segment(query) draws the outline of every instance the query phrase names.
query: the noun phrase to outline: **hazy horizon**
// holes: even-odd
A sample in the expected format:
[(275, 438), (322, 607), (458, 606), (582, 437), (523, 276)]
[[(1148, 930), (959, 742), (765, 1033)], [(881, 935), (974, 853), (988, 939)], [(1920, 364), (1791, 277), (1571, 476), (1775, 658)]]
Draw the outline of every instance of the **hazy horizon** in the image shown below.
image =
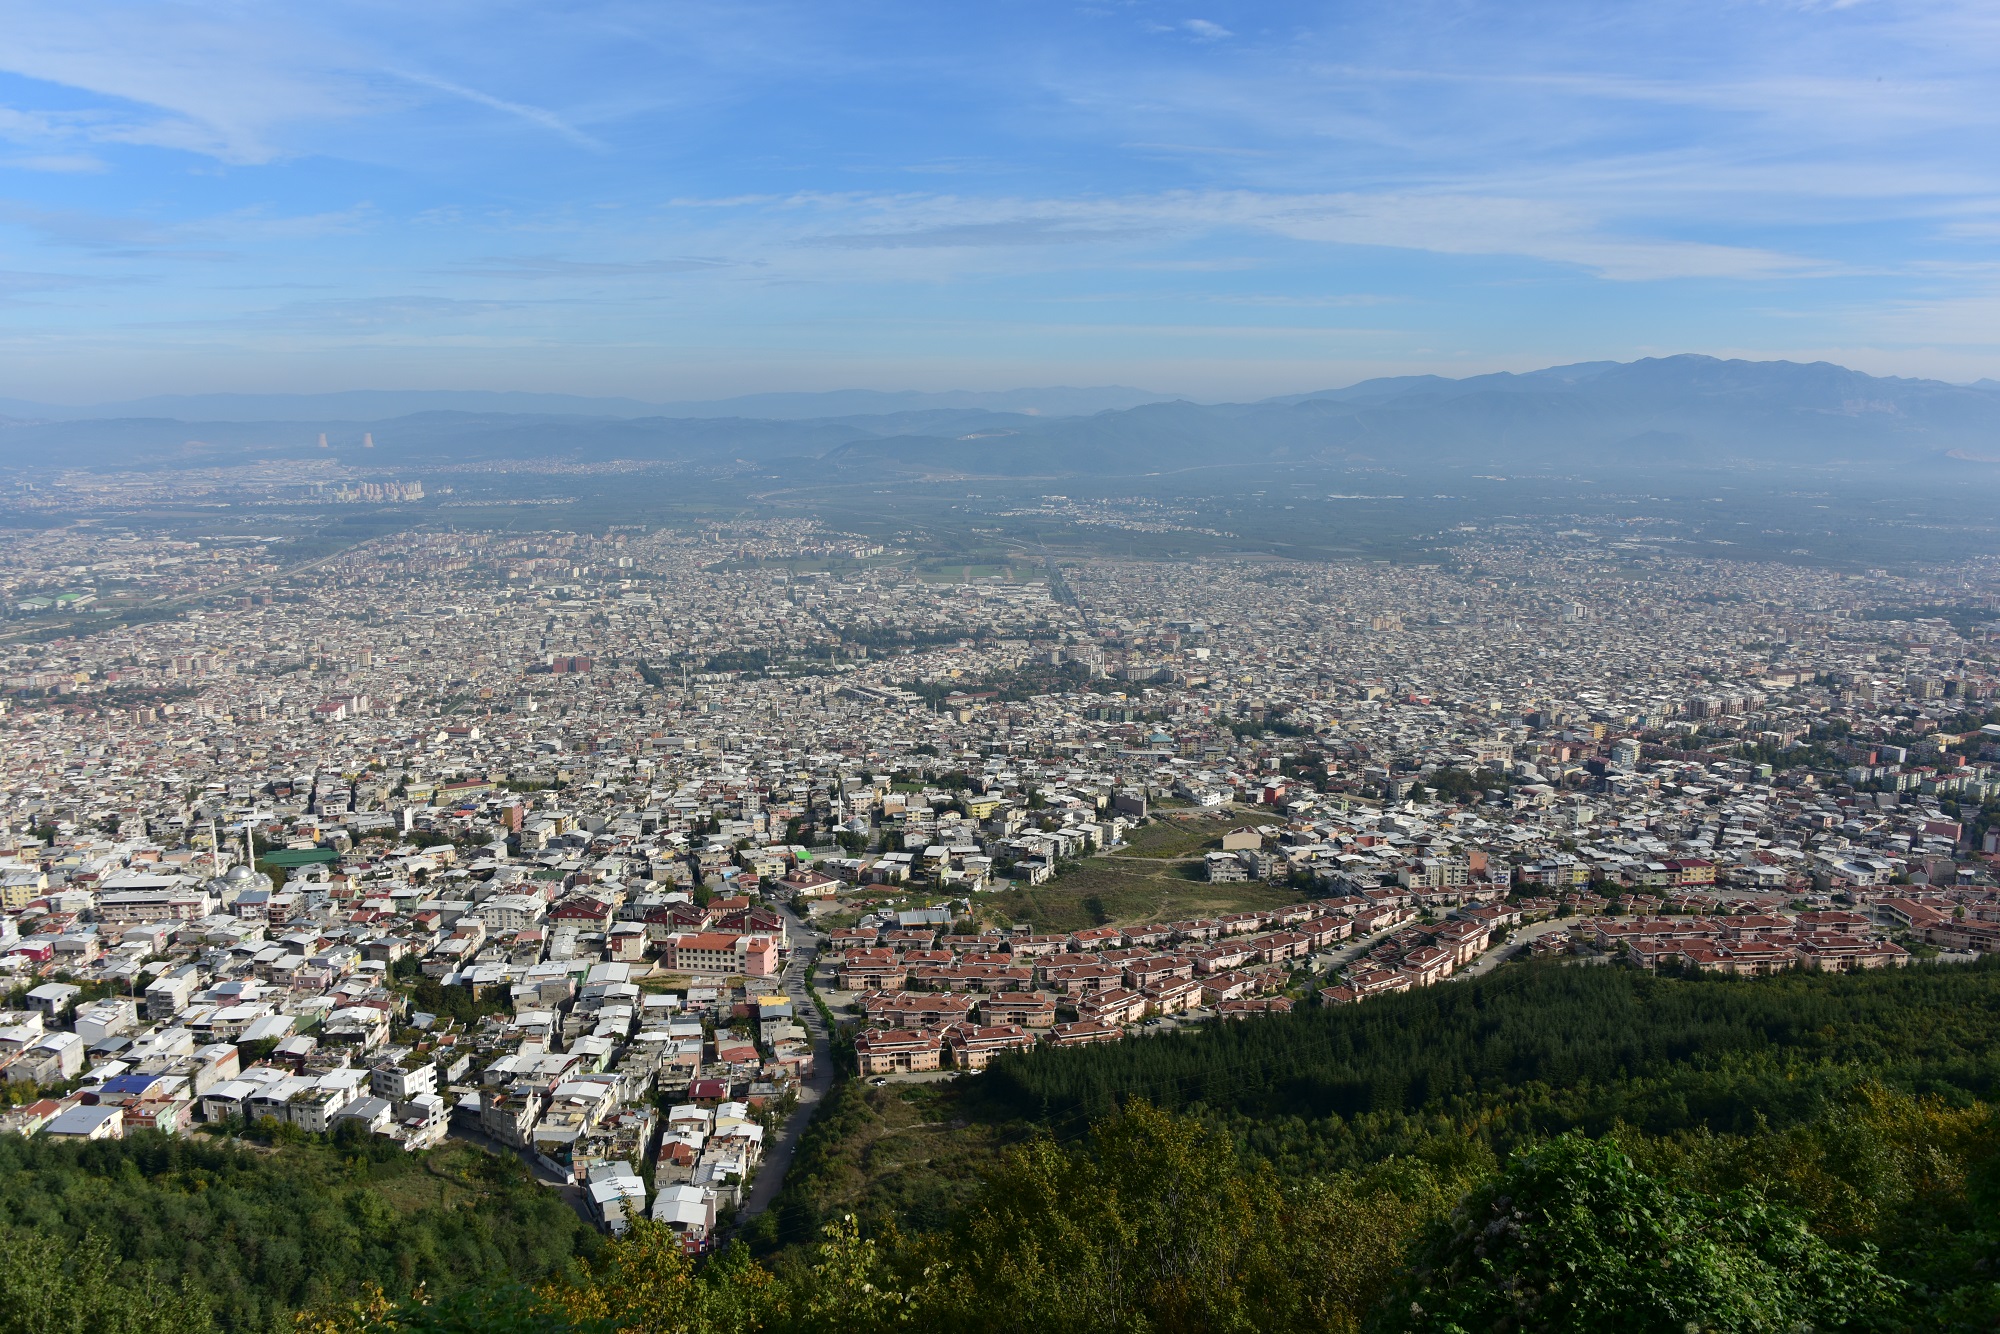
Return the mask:
[[(557, 400), (571, 400), (577, 404), (623, 405), (629, 410), (713, 409), (738, 404), (750, 409), (792, 401), (803, 407), (839, 399), (921, 400), (911, 407), (949, 406), (951, 400), (964, 400), (966, 406), (993, 406), (992, 399), (1018, 398), (1025, 404), (1040, 396), (1069, 396), (1087, 403), (1071, 408), (1020, 407), (1011, 409), (1039, 416), (1104, 410), (1086, 401), (1098, 397), (1118, 406), (1177, 400), (1214, 405), (1339, 392), (1391, 376), (1372, 376), (1332, 383), (1301, 386), (1254, 400), (1237, 400), (1202, 394), (1161, 392), (1128, 385), (997, 385), (979, 388), (958, 385), (943, 389), (850, 385), (811, 389), (777, 389), (718, 397), (651, 400), (618, 394), (580, 394), (530, 388), (484, 389), (442, 385), (366, 386), (313, 390), (179, 392), (65, 402), (0, 395), (0, 417), (11, 408), (39, 407), (77, 413), (142, 405), (254, 403), (379, 398), (491, 398), (503, 401), (484, 411), (558, 412)], [(1441, 376), (1443, 380), (1467, 380), (1490, 374), (1530, 374), (1563, 366), (1535, 366)], [(2000, 383), (1987, 377), (1955, 381), (1937, 377), (1910, 376), (1958, 387), (1981, 388)], [(873, 407), (840, 408), (837, 404), (825, 407), (828, 416), (877, 410)], [(1774, 358), (1762, 364), (1802, 364)], [(519, 401), (518, 410), (507, 407), (507, 400)], [(879, 410), (890, 411), (895, 405), (883, 402)]]

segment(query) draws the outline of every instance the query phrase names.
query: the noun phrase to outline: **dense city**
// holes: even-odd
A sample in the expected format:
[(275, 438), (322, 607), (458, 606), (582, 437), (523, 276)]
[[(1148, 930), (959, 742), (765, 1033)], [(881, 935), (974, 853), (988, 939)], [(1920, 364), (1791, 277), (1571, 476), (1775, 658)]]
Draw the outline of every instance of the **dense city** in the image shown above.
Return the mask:
[(1257, 557), (1146, 560), (1030, 551), (964, 564), (803, 520), (582, 533), (409, 531), (287, 566), (255, 538), (195, 539), (73, 525), (0, 537), (0, 580), (14, 624), (64, 610), (83, 630), (0, 641), (0, 971), (7, 1130), (61, 1137), (352, 1125), (418, 1150), (454, 1136), (521, 1157), (608, 1232), (649, 1216), (702, 1251), (777, 1191), (791, 1147), (840, 1065), (870, 1080), (969, 1078), (1001, 1056), (1451, 983), (1533, 954), (1594, 966), (1743, 975), (1887, 968), (2000, 951), (1999, 569), (1980, 564), (1901, 575), (1687, 558), (1646, 528), (1525, 523), (1471, 532), (1438, 564), (1318, 564)]

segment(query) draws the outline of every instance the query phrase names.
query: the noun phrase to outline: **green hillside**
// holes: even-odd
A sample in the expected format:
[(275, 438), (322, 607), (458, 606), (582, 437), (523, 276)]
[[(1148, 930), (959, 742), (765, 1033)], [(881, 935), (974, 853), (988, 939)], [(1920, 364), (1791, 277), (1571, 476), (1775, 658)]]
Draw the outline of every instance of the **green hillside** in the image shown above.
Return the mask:
[[(1644, 976), (1624, 969), (1529, 965), (1426, 991), (1095, 1048), (1034, 1052), (957, 1086), (840, 1086), (810, 1133), (779, 1203), (726, 1252), (694, 1267), (653, 1227), (595, 1247), (556, 1197), (469, 1149), (404, 1160), (352, 1143), (254, 1151), (151, 1140), (70, 1148), (0, 1144), (0, 1212), (40, 1292), (90, 1295), (95, 1321), (0, 1324), (0, 1334), (96, 1328), (163, 1334), (281, 1327), (299, 1309), (311, 1334), (405, 1331), (1125, 1331), (1846, 1330), (1989, 1331), (2000, 1313), (2000, 961), (1869, 975), (1738, 980)], [(93, 1268), (88, 1251), (36, 1252), (31, 1238), (95, 1236), (123, 1263)]]
[[(53, 1242), (70, 1264), (89, 1243), (107, 1247), (112, 1265), (103, 1278), (112, 1289), (151, 1281), (164, 1291), (187, 1294), (201, 1318), (192, 1327), (247, 1334), (291, 1329), (295, 1312), (374, 1285), (400, 1297), (422, 1289), (433, 1296), (512, 1279), (540, 1280), (595, 1247), (597, 1239), (557, 1194), (535, 1184), (518, 1162), (457, 1144), (413, 1156), (387, 1141), (363, 1135), (273, 1148), (194, 1137), (169, 1139), (149, 1132), (124, 1140), (74, 1144), (0, 1137), (0, 1219), (10, 1255), (29, 1237)], [(60, 1324), (7, 1324), (0, 1318), (0, 1334), (55, 1334)], [(0, 1290), (0, 1307), (18, 1307), (19, 1295)]]

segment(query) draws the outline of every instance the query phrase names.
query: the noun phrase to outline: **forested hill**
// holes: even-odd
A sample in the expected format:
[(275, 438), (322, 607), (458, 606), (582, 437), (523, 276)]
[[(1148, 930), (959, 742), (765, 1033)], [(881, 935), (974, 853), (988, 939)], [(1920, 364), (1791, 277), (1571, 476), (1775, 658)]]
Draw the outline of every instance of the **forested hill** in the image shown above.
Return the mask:
[[(518, 1162), (457, 1143), (415, 1156), (379, 1137), (346, 1134), (335, 1141), (288, 1134), (273, 1145), (142, 1133), (123, 1140), (82, 1143), (0, 1136), (0, 1329), (1, 1334), (274, 1334), (293, 1329), (295, 1313), (375, 1287), (404, 1296), (420, 1291), (439, 1296), (519, 1281), (541, 1281), (597, 1246), (597, 1237), (558, 1195), (537, 1185)], [(83, 1289), (56, 1281), (65, 1265)]]
[[(1174, 1280), (1133, 1276), (1122, 1299), (1146, 1310), (1135, 1329), (1702, 1329), (1989, 1330), (2000, 1322), (2000, 958), (1853, 976), (1790, 974), (1761, 979), (1653, 976), (1618, 967), (1517, 964), (1478, 980), (1157, 1037), (1006, 1057), (961, 1093), (845, 1085), (807, 1139), (790, 1185), (760, 1231), (785, 1271), (803, 1242), (846, 1218), (935, 1263), (937, 1246), (997, 1292), (992, 1310), (1048, 1311), (1062, 1285), (1096, 1285), (1129, 1248), (1182, 1244), (1240, 1269), (1233, 1294), (1184, 1324), (1166, 1310)], [(1504, 1324), (1467, 1294), (1526, 1284), (1553, 1291), (1557, 1252), (1574, 1250), (1606, 1273), (1595, 1316)], [(1562, 1200), (1533, 1242), (1493, 1269), (1459, 1230), (1482, 1209), (1531, 1195)], [(1760, 1267), (1779, 1251), (1793, 1258), (1745, 1279), (1762, 1297), (1722, 1282), (1691, 1297), (1662, 1275), (1679, 1264)], [(1270, 1247), (1293, 1272), (1329, 1276), (1314, 1292), (1257, 1287)], [(1695, 1309), (1751, 1303), (1726, 1319), (1665, 1321), (1662, 1315), (1691, 1300)], [(1169, 1222), (1190, 1197), (1227, 1205), (1194, 1224)], [(1266, 1220), (1253, 1242), (1229, 1230), (1238, 1204)], [(1804, 1300), (1800, 1285), (1845, 1296), (1828, 1308)], [(959, 1308), (963, 1328), (1005, 1327)], [(1642, 1216), (1651, 1241), (1619, 1231)]]
[(1229, 1116), (1264, 1153), (1292, 1167), (1323, 1169), (1371, 1162), (1440, 1121), (1471, 1127), (1498, 1145), (1578, 1128), (1597, 1135), (1622, 1122), (1659, 1134), (1695, 1127), (1731, 1134), (1812, 1117), (1836, 1091), (1862, 1079), (1963, 1104), (2000, 1099), (2000, 958), (1973, 966), (1831, 976), (1795, 974), (1763, 979), (1653, 977), (1626, 969), (1542, 964), (1506, 969), (1478, 981), (1375, 998), (1360, 1006), (1311, 1008), (1253, 1023), (1214, 1026), (1092, 1048), (1047, 1049), (995, 1061), (970, 1101), (988, 1119), (1022, 1118), (1062, 1129), (1103, 1115), (1130, 1098)]

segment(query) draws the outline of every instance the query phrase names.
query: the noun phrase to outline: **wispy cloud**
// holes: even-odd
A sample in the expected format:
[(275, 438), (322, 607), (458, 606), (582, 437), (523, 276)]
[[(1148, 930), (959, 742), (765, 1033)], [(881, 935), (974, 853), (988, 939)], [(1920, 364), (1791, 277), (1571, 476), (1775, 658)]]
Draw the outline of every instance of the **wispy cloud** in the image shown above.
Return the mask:
[(515, 314), (526, 308), (522, 303), (490, 300), (469, 300), (417, 294), (392, 295), (296, 301), (274, 307), (233, 313), (224, 318), (206, 318), (180, 322), (192, 327), (224, 326), (262, 331), (342, 337), (397, 332), (444, 324), (457, 325)]
[(557, 280), (636, 277), (692, 273), (739, 267), (736, 261), (718, 257), (678, 257), (662, 259), (617, 261), (586, 261), (542, 254), (487, 257), (476, 264), (459, 267), (456, 271), (479, 276), (537, 278)]
[(846, 249), (970, 248), (1092, 244), (1124, 240), (1144, 233), (1147, 228), (1131, 226), (1082, 225), (1045, 217), (1026, 216), (1003, 220), (942, 223), (937, 225), (806, 236), (806, 244)]
[(306, 214), (283, 214), (267, 206), (235, 211), (210, 220), (207, 227), (242, 241), (295, 241), (364, 233), (382, 222), (379, 210), (365, 202), (346, 208)]
[(0, 158), (0, 168), (49, 173), (74, 174), (93, 174), (107, 170), (107, 165), (101, 157), (86, 153), (40, 153)]
[(552, 132), (594, 152), (608, 152), (607, 146), (554, 113), (542, 108), (507, 100), (433, 75), (401, 69), (390, 69), (389, 73), (408, 81), (514, 117)]
[(203, 218), (172, 221), (83, 209), (40, 207), (22, 200), (0, 198), (0, 228), (10, 227), (54, 247), (116, 258), (240, 259), (252, 248), (273, 243), (294, 243), (365, 232), (379, 217), (368, 204), (316, 214), (285, 214), (266, 206), (235, 210)]
[(72, 274), (0, 270), (0, 295), (10, 295), (18, 293), (67, 290), (92, 285), (101, 280)]
[(1282, 294), (1234, 294), (1205, 298), (1218, 304), (1303, 309), (1328, 308), (1351, 308), (1393, 304), (1405, 299), (1391, 296), (1364, 294), (1348, 294), (1317, 296)]
[(1618, 280), (1706, 277), (1769, 278), (1835, 271), (1833, 264), (1756, 247), (1727, 245), (1616, 231), (1599, 218), (1555, 204), (1517, 197), (1418, 193), (1288, 194), (1246, 191), (1187, 192), (1095, 199), (981, 199), (899, 196), (870, 199), (819, 197), (814, 202), (832, 212), (868, 215), (868, 227), (834, 233), (803, 232), (803, 244), (851, 249), (970, 248), (1123, 243), (1146, 237), (1175, 238), (1250, 232), (1304, 242), (1469, 255), (1511, 255), (1572, 265)]
[(164, 253), (179, 247), (187, 238), (176, 230), (138, 219), (74, 209), (45, 208), (17, 200), (0, 200), (0, 226), (10, 225), (34, 235), (54, 246), (121, 255)]
[(352, 117), (378, 101), (364, 79), (340, 68), (349, 45), (338, 37), (268, 12), (229, 5), (231, 12), (189, 4), (77, 3), (51, 7), (31, 0), (0, 0), (0, 70), (111, 99), (81, 114), (67, 108), (25, 115), (17, 112), (0, 129), (11, 137), (32, 128), (48, 139), (173, 148), (244, 166), (269, 162), (283, 155), (282, 126)]

